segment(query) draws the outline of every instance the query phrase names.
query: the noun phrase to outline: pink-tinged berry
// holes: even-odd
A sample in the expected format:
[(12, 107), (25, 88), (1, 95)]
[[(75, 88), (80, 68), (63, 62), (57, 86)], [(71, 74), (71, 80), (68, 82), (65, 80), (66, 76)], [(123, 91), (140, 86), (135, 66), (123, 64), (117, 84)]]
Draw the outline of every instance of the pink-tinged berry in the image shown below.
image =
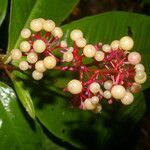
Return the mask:
[(11, 52), (11, 56), (12, 60), (17, 60), (21, 59), (22, 55), (22, 52), (18, 49), (13, 49)]
[(141, 55), (137, 52), (131, 52), (128, 56), (128, 60), (131, 64), (135, 65), (140, 63), (141, 61)]

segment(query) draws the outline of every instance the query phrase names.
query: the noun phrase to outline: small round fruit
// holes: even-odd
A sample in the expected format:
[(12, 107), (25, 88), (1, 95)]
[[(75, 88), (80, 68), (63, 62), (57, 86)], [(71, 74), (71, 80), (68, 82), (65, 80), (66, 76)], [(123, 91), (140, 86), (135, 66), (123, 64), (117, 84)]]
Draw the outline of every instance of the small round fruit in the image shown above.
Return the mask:
[(102, 106), (99, 102), (96, 106), (96, 108), (92, 111), (95, 113), (100, 113), (102, 110)]
[(47, 20), (43, 22), (43, 29), (48, 32), (51, 32), (55, 27), (55, 22), (51, 20)]
[(72, 32), (70, 33), (70, 37), (73, 41), (77, 41), (76, 40), (83, 37), (83, 35), (82, 31), (78, 29), (76, 29), (72, 30)]
[(138, 71), (145, 71), (145, 68), (143, 64), (136, 64), (135, 66), (135, 70)]
[(73, 94), (77, 94), (81, 93), (82, 89), (82, 83), (78, 80), (74, 79), (70, 81), (67, 86), (68, 91)]
[(60, 44), (61, 47), (66, 48), (67, 46), (67, 42), (63, 40), (62, 40)]
[(105, 56), (104, 52), (100, 51), (97, 51), (94, 57), (96, 61), (104, 61), (102, 60), (106, 57)]
[(82, 38), (78, 38), (75, 42), (78, 47), (81, 48), (85, 47), (87, 43), (86, 39), (81, 37)]
[(111, 42), (111, 46), (110, 44), (112, 50), (117, 50), (119, 47), (120, 41), (119, 40), (115, 40)]
[(34, 70), (32, 74), (32, 77), (36, 80), (41, 80), (43, 77), (43, 73), (41, 72), (36, 71), (38, 70)]
[(112, 98), (110, 97), (112, 96), (110, 91), (106, 90), (106, 92), (105, 90), (103, 94), (104, 98), (108, 99)]
[(68, 50), (69, 52), (73, 52), (74, 50), (74, 48), (73, 47), (69, 47)]
[(97, 105), (92, 104), (91, 99), (87, 99), (84, 101), (84, 105), (87, 110), (94, 110), (96, 106)]
[(27, 41), (22, 41), (20, 44), (20, 50), (23, 52), (28, 52), (30, 50), (31, 46), (29, 42)]
[(136, 78), (141, 80), (142, 79), (146, 76), (146, 73), (142, 71), (137, 71), (135, 76)]
[(83, 50), (83, 53), (86, 57), (91, 58), (95, 56), (96, 52), (96, 50), (94, 46), (90, 44), (89, 44), (85, 46)]
[(42, 60), (38, 60), (40, 61), (37, 61), (35, 65), (35, 69), (39, 72), (45, 72), (46, 70), (46, 68), (43, 61)]
[(136, 83), (133, 83), (131, 87), (131, 92), (134, 93), (139, 93), (141, 90), (141, 85)]
[(127, 105), (131, 105), (129, 104), (133, 103), (134, 99), (134, 97), (132, 93), (128, 92), (127, 91), (125, 95), (121, 100), (122, 104)]
[(55, 67), (57, 63), (56, 58), (53, 56), (49, 56), (45, 57), (43, 61), (45, 66), (47, 69), (51, 69)]
[(37, 32), (41, 31), (43, 27), (43, 25), (40, 19), (33, 19), (30, 24), (30, 27), (32, 31)]
[(141, 55), (137, 52), (131, 52), (128, 56), (128, 60), (131, 64), (135, 65), (140, 63), (141, 59)]
[(23, 28), (25, 29), (22, 29), (21, 33), (21, 37), (25, 39), (29, 38), (31, 35), (31, 31), (27, 28)]
[(21, 61), (19, 64), (19, 69), (24, 71), (27, 70), (28, 70), (29, 66), (28, 62), (24, 61)]
[(106, 44), (105, 43), (102, 47), (102, 50), (105, 52), (110, 52), (111, 50), (111, 49), (110, 45)]
[(45, 48), (46, 50), (46, 45), (44, 41), (40, 40), (36, 40), (33, 44), (33, 48), (35, 52), (40, 53), (44, 52)]
[(38, 58), (38, 55), (34, 52), (30, 52), (32, 53), (28, 53), (27, 57), (27, 61), (32, 64), (35, 64), (33, 63), (37, 62)]
[(122, 99), (125, 95), (126, 91), (124, 87), (121, 85), (114, 85), (111, 90), (111, 93), (113, 97), (114, 98), (118, 100), (118, 99)]
[(22, 56), (22, 52), (18, 49), (13, 49), (11, 52), (11, 56), (12, 60), (19, 60)]
[(125, 36), (121, 38), (120, 41), (119, 47), (124, 50), (131, 50), (133, 47), (134, 46), (134, 42), (132, 38), (128, 36)]
[(93, 96), (91, 99), (91, 103), (93, 104), (97, 104), (99, 102), (99, 98), (97, 96)]
[(61, 38), (63, 36), (63, 32), (61, 28), (57, 27), (56, 26), (52, 32), (53, 36), (56, 37)]
[(91, 83), (89, 87), (90, 91), (94, 94), (98, 93), (100, 89), (100, 87), (99, 83), (95, 82)]
[(68, 51), (64, 53), (63, 56), (63, 60), (66, 62), (71, 62), (73, 60), (73, 56), (72, 52)]
[(113, 84), (112, 80), (108, 80), (104, 82), (104, 88), (107, 90), (111, 89), (111, 88)]
[(146, 76), (142, 79), (138, 79), (137, 77), (134, 78), (135, 82), (139, 84), (143, 84), (147, 79), (147, 75), (144, 75)]

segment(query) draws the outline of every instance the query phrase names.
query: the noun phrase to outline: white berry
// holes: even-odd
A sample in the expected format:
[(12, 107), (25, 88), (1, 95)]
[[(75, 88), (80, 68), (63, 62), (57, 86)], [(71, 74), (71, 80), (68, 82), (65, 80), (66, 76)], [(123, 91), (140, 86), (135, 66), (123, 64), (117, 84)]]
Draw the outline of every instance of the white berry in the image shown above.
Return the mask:
[(21, 33), (21, 37), (25, 39), (29, 38), (31, 35), (31, 31), (27, 28), (23, 28), (25, 29), (22, 29)]
[(139, 84), (143, 84), (147, 79), (147, 75), (145, 75), (145, 77), (141, 79), (138, 79), (135, 75), (135, 79), (134, 77), (135, 82)]
[(114, 85), (111, 90), (111, 92), (112, 96), (116, 99), (122, 99), (125, 95), (126, 91), (124, 87), (121, 85)]
[(81, 37), (82, 38), (78, 38), (75, 42), (78, 47), (81, 48), (85, 47), (85, 46), (87, 43), (86, 39)]
[(24, 71), (27, 70), (28, 70), (29, 66), (29, 64), (25, 61), (21, 61), (19, 64), (19, 69)]
[(142, 71), (137, 71), (135, 75), (136, 78), (141, 80), (142, 79), (146, 76), (146, 73)]
[(138, 71), (145, 71), (145, 68), (143, 64), (136, 64), (135, 66), (135, 70)]
[(35, 69), (39, 72), (43, 72), (46, 71), (46, 68), (43, 61), (42, 60), (38, 60), (40, 61), (37, 61), (35, 65)]
[(22, 52), (18, 49), (13, 49), (11, 52), (11, 58), (14, 60), (19, 60), (22, 56)]
[(33, 70), (32, 77), (36, 80), (41, 80), (43, 77), (43, 73), (42, 72), (38, 72), (36, 69), (34, 72)]
[(128, 36), (124, 36), (126, 37), (122, 37), (120, 40), (120, 42), (119, 47), (124, 50), (131, 50), (133, 47), (134, 46), (134, 42), (132, 38)]
[(60, 44), (60, 46), (64, 48), (67, 47), (67, 42), (63, 40), (62, 40)]
[(111, 89), (111, 88), (113, 84), (112, 80), (108, 80), (104, 82), (104, 88), (107, 90)]
[(107, 90), (106, 91), (105, 90), (103, 94), (104, 98), (109, 99), (111, 98), (111, 92)]
[(36, 40), (33, 44), (33, 48), (35, 52), (40, 53), (41, 53), (46, 49), (46, 45), (44, 41), (40, 40)]
[(128, 56), (128, 60), (131, 64), (135, 65), (140, 63), (141, 59), (141, 55), (137, 52), (131, 52)]
[(97, 96), (93, 96), (91, 99), (91, 103), (95, 105), (96, 104), (99, 102), (99, 98)]
[(63, 60), (66, 62), (71, 62), (73, 60), (73, 56), (72, 52), (68, 51), (64, 53), (63, 56)]
[(57, 63), (56, 58), (53, 56), (49, 56), (45, 57), (43, 61), (45, 66), (47, 69), (51, 69), (55, 67)]
[(63, 36), (63, 32), (61, 28), (57, 27), (56, 26), (52, 32), (53, 36), (56, 37), (61, 38)]
[(68, 91), (73, 94), (77, 94), (81, 93), (82, 89), (82, 83), (78, 80), (74, 79), (70, 81), (67, 86)]
[(129, 92), (126, 92), (125, 96), (121, 99), (122, 104), (127, 105), (129, 105), (133, 102), (134, 98), (133, 94)]
[(27, 57), (27, 61), (32, 64), (34, 64), (38, 59), (38, 55), (34, 52), (30, 52), (32, 53), (28, 53)]
[(70, 37), (73, 41), (77, 41), (76, 40), (83, 37), (83, 35), (82, 31), (78, 29), (76, 29), (72, 30), (72, 32), (70, 33)]
[(87, 110), (94, 110), (96, 106), (97, 105), (92, 104), (91, 99), (87, 99), (84, 101), (84, 105)]
[(43, 25), (40, 19), (33, 19), (30, 24), (30, 27), (32, 31), (38, 32), (42, 30), (43, 26)]
[(31, 46), (29, 42), (27, 41), (22, 41), (20, 44), (20, 50), (23, 52), (28, 52), (30, 50)]
[(95, 56), (96, 50), (94, 46), (90, 44), (89, 44), (85, 46), (83, 50), (83, 53), (86, 57), (91, 58)]
[(100, 51), (98, 51), (96, 52), (94, 57), (96, 61), (102, 61), (105, 57), (105, 56), (104, 52)]
[(92, 82), (94, 83), (91, 83), (89, 87), (90, 91), (94, 94), (98, 93), (100, 89), (100, 84), (96, 82)]
[(111, 50), (111, 49), (110, 45), (106, 44), (105, 43), (102, 47), (102, 50), (105, 52), (110, 52)]
[(47, 20), (43, 22), (43, 29), (48, 32), (51, 32), (55, 27), (55, 22), (51, 20)]
[(117, 50), (119, 47), (120, 41), (119, 40), (115, 40), (111, 42), (111, 46), (110, 44), (112, 50)]

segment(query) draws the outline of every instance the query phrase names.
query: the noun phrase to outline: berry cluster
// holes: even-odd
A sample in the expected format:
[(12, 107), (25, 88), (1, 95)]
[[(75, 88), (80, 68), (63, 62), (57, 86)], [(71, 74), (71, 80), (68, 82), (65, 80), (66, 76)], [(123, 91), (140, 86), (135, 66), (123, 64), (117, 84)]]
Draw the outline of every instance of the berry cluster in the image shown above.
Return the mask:
[[(72, 98), (73, 105), (86, 110), (90, 110), (94, 112), (99, 112), (103, 109), (101, 104), (102, 100), (107, 100), (109, 104), (112, 104), (114, 100), (119, 100), (122, 104), (127, 105), (131, 104), (134, 100), (134, 95), (132, 94), (139, 92), (142, 84), (146, 81), (147, 77), (144, 66), (141, 63), (141, 55), (137, 52), (130, 52), (134, 45), (134, 42), (132, 38), (128, 36), (123, 37), (119, 40), (112, 41), (110, 45), (101, 43), (95, 44), (87, 43), (81, 30), (77, 29), (71, 30), (70, 37), (73, 42), (73, 46), (71, 47), (68, 46), (66, 41), (61, 40), (63, 33), (61, 28), (55, 26), (55, 23), (51, 20), (46, 20), (39, 18), (31, 21), (30, 25), (30, 29), (25, 28), (21, 31), (21, 35), (25, 40), (20, 43), (20, 49), (13, 49), (11, 52), (11, 57), (13, 61), (21, 60), (19, 64), (19, 68), (24, 71), (28, 69), (34, 70), (32, 76), (35, 80), (39, 80), (43, 78), (43, 73), (48, 69), (58, 69), (62, 71), (67, 71), (67, 70), (75, 72), (78, 74), (78, 79), (74, 79), (69, 82), (64, 90), (69, 92), (73, 95)], [(54, 50), (59, 52), (60, 55), (56, 56), (53, 52)], [(25, 57), (25, 61), (22, 61), (21, 57)], [(86, 59), (90, 60), (88, 64)]]

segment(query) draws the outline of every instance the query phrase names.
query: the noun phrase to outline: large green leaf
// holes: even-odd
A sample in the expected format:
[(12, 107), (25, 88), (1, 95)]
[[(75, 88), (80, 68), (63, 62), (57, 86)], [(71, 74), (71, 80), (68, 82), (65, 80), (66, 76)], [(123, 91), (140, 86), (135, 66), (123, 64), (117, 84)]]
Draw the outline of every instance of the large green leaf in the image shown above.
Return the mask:
[(0, 27), (4, 19), (6, 14), (7, 6), (8, 1), (6, 0), (0, 0)]
[(16, 95), (12, 88), (1, 82), (0, 83), (0, 149), (3, 150), (17, 150), (15, 149), (22, 150), (26, 150), (28, 149), (33, 150), (37, 150), (41, 149), (42, 145), (42, 139), (41, 130), (38, 125), (27, 117), (25, 112), (22, 109), (22, 108), (18, 102)]
[(28, 27), (31, 20), (35, 18), (42, 17), (46, 19), (50, 18), (54, 20), (57, 24), (60, 24), (69, 14), (72, 10), (75, 5), (77, 4), (78, 0), (36, 0), (12, 0), (11, 7), (11, 13), (9, 31), (9, 37), (8, 52), (15, 47), (17, 47), (21, 39), (20, 35), (20, 31), (25, 27)]

